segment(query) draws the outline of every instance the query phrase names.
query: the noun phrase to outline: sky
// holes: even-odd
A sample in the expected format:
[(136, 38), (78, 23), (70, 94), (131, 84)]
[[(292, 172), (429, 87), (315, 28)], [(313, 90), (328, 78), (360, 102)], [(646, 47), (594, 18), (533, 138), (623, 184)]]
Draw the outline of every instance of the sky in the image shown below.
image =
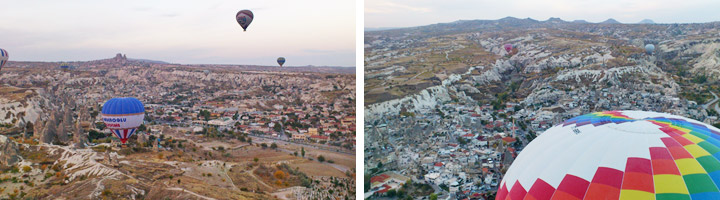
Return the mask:
[[(128, 58), (148, 59), (183, 64), (226, 64), (277, 65), (276, 58), (282, 56), (286, 58), (285, 66), (355, 66), (356, 6), (355, 1), (321, 0), (202, 0), (135, 0), (121, 1), (99, 0), (19, 0), (15, 1), (4, 1), (0, 7), (0, 48), (7, 49), (13, 61), (87, 61), (114, 57), (118, 53), (126, 54)], [(255, 17), (245, 33), (235, 20), (235, 14), (242, 9), (251, 9)]]
[(365, 0), (364, 18), (364, 27), (371, 28), (394, 27), (410, 27), (449, 22), (460, 20), (487, 19), (493, 20), (510, 16), (520, 18), (532, 18), (538, 20), (546, 20), (552, 17), (558, 17), (564, 20), (569, 21), (582, 19), (591, 22), (600, 22), (612, 18), (622, 23), (636, 23), (644, 19), (650, 19), (658, 23), (696, 23), (720, 21), (720, 1), (714, 0), (440, 0)]

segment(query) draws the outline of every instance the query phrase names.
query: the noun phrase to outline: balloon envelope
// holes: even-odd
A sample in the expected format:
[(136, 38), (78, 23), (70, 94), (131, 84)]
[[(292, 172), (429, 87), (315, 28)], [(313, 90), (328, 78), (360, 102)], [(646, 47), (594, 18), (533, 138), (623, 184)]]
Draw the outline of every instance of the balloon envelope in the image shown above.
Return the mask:
[(282, 67), (285, 62), (285, 58), (284, 57), (280, 57), (277, 59), (277, 63)]
[(664, 199), (719, 199), (720, 195), (717, 188), (720, 182), (720, 129), (689, 118), (662, 113), (639, 111), (608, 111), (593, 113), (575, 117), (547, 130), (526, 146), (510, 166), (499, 186), (496, 199)]
[(130, 97), (126, 97), (122, 98), (113, 98), (105, 102), (102, 109), (102, 119), (108, 129), (109, 129), (120, 139), (123, 144), (135, 133), (137, 128), (143, 123), (145, 110), (143, 104), (138, 99)]
[(254, 16), (252, 12), (249, 10), (240, 10), (236, 15), (236, 20), (241, 27), (242, 27), (245, 32), (247, 28), (253, 20)]
[(2, 68), (7, 62), (9, 58), (9, 55), (6, 50), (2, 49), (0, 49), (0, 71)]
[(506, 44), (503, 46), (507, 53), (508, 52), (509, 54), (509, 51), (510, 53), (513, 47), (511, 44)]
[(648, 54), (652, 54), (654, 52), (655, 46), (652, 44), (647, 44), (645, 47), (646, 53)]

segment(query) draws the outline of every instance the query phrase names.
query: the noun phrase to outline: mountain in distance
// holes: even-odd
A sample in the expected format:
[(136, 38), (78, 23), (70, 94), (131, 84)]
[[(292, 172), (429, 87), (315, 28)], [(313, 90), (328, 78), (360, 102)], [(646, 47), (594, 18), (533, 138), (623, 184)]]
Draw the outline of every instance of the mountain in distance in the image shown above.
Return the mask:
[(584, 20), (573, 20), (572, 23), (590, 23), (588, 21)]
[(402, 27), (366, 27), (365, 26), (364, 31), (380, 31), (387, 30), (398, 29)]
[(649, 19), (644, 19), (639, 22), (637, 23), (640, 24), (655, 24), (655, 22), (653, 20)]
[(567, 22), (559, 18), (555, 17), (552, 17), (547, 20), (546, 21), (546, 22), (557, 23), (563, 23)]
[(311, 65), (303, 66), (290, 66), (280, 67), (273, 65), (269, 66), (240, 64), (186, 64), (170, 63), (163, 61), (134, 58), (128, 58), (125, 54), (119, 53), (114, 57), (105, 59), (93, 60), (89, 61), (49, 62), (23, 61), (10, 61), (15, 66), (31, 66), (45, 68), (54, 68), (64, 63), (68, 63), (75, 68), (80, 67), (101, 68), (123, 66), (139, 66), (148, 67), (153, 66), (176, 67), (205, 68), (221, 68), (244, 71), (268, 71), (291, 72), (318, 73), (328, 73), (351, 74), (355, 74), (355, 67), (353, 66), (348, 67), (342, 66), (315, 66)]
[(620, 22), (612, 18), (610, 18), (602, 22), (599, 23), (601, 24), (621, 24)]
[(147, 59), (141, 59), (129, 58), (126, 60), (133, 61), (142, 62), (146, 63), (163, 64), (170, 64), (170, 63), (162, 61), (153, 60)]

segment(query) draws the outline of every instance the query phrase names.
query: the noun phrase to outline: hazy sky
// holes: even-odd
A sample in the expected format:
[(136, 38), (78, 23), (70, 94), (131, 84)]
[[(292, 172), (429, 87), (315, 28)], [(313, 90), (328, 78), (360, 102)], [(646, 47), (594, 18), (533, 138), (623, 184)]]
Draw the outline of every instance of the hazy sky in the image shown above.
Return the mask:
[[(286, 56), (286, 66), (314, 65), (355, 66), (355, 23), (356, 3), (351, 0), (205, 0), (138, 0), (120, 1), (98, 0), (19, 0), (15, 1), (4, 1), (0, 7), (0, 48), (6, 49), (11, 55), (10, 59), (18, 61), (86, 61), (112, 57), (117, 53), (124, 53), (130, 58), (139, 58), (186, 64), (243, 64), (276, 65), (276, 57)], [(235, 14), (242, 9), (251, 9), (256, 16), (245, 33), (235, 20)]]
[(551, 17), (558, 17), (567, 21), (582, 19), (592, 22), (600, 22), (609, 18), (613, 18), (623, 23), (636, 23), (644, 19), (650, 19), (658, 23), (686, 23), (720, 21), (720, 1), (714, 0), (438, 0), (365, 0), (365, 27), (408, 27), (455, 21), (462, 19), (466, 20), (473, 19), (498, 19), (509, 16), (520, 18), (532, 18), (538, 20), (546, 20)]

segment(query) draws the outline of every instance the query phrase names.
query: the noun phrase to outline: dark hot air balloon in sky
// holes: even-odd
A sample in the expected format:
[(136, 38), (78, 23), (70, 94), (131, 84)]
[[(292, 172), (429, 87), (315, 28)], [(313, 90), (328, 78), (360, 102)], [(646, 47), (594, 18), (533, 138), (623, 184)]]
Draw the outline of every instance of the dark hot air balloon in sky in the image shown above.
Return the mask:
[(124, 145), (130, 137), (135, 133), (137, 128), (143, 123), (145, 110), (143, 104), (138, 99), (130, 97), (124, 97), (122, 98), (113, 98), (105, 102), (102, 108), (102, 119), (108, 129), (120, 139)]
[(286, 61), (284, 57), (280, 57), (277, 59), (277, 63), (282, 67), (285, 62)]
[(236, 20), (241, 27), (242, 27), (245, 32), (247, 28), (250, 25), (253, 20), (254, 16), (252, 12), (249, 10), (240, 10), (236, 15)]

